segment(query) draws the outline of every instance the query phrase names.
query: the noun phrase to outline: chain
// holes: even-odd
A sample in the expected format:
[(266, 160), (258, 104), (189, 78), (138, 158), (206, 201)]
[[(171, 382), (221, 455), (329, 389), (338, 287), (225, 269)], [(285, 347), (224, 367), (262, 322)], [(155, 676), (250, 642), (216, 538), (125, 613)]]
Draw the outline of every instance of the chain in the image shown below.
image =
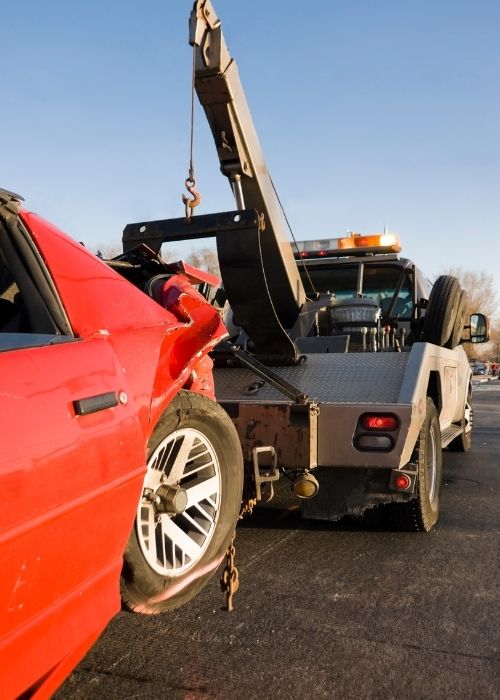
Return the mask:
[(238, 519), (241, 520), (246, 515), (251, 515), (255, 506), (257, 502), (257, 498), (251, 498), (244, 501)]
[(233, 602), (232, 600), (239, 587), (239, 574), (234, 562), (235, 558), (235, 548), (234, 544), (236, 535), (236, 531), (235, 531), (230, 542), (226, 555), (226, 564), (220, 580), (221, 588), (222, 592), (226, 594), (226, 608), (230, 613), (233, 609)]
[[(238, 591), (239, 585), (239, 573), (235, 563), (235, 556), (236, 552), (235, 548), (236, 530), (235, 529), (226, 553), (226, 564), (220, 579), (221, 591), (226, 594), (226, 608), (230, 613), (233, 609), (233, 596)], [(257, 502), (256, 498), (244, 500), (238, 519), (242, 519), (245, 515), (250, 515)]]

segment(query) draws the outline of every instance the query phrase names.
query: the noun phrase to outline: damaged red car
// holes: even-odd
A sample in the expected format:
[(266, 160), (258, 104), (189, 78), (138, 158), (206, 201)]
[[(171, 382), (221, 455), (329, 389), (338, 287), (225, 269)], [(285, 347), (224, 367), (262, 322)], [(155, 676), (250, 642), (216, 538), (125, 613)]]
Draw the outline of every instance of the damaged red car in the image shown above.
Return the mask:
[(144, 245), (106, 263), (35, 214), (23, 210), (20, 197), (0, 189), (0, 396), (2, 455), (0, 466), (0, 658), (2, 697), (48, 696), (72, 669), (120, 607), (120, 592), (126, 608), (153, 614), (183, 604), (200, 590), (222, 559), (238, 517), (242, 486), (241, 448), (231, 421), (215, 402), (209, 352), (226, 333), (218, 312), (196, 289), (199, 284), (217, 284), (215, 277), (181, 264), (167, 264)]

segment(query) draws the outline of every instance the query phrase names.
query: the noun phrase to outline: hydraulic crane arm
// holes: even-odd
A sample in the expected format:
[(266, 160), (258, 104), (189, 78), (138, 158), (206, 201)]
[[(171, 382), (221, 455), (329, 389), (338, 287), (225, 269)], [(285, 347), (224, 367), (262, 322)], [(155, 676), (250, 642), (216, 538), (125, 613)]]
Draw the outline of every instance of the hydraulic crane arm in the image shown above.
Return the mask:
[[(213, 135), (222, 172), (230, 181), (238, 209), (255, 209), (263, 222), (263, 229), (259, 243), (264, 284), (282, 331), (293, 326), (305, 301), (305, 294), (291, 247), (283, 215), (265, 161), (239, 77), (236, 62), (231, 58), (221, 28), (221, 24), (210, 0), (196, 0), (190, 18), (190, 44), (195, 47), (195, 89), (206, 114)], [(255, 290), (250, 289), (242, 268), (240, 283), (243, 289), (246, 284), (249, 305)], [(218, 241), (219, 257), (227, 257), (234, 254), (234, 245), (228, 240), (228, 250), (222, 250)], [(245, 328), (250, 337), (254, 336), (253, 328)], [(252, 317), (257, 318), (259, 313), (254, 313)]]

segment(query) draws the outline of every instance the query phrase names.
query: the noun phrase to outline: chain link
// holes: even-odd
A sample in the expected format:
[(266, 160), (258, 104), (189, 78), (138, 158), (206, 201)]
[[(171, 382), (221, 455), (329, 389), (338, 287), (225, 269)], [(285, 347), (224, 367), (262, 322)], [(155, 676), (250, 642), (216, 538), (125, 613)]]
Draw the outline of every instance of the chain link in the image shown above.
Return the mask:
[[(236, 552), (235, 547), (236, 531), (235, 529), (226, 553), (226, 564), (220, 579), (221, 590), (226, 596), (226, 608), (229, 612), (233, 610), (233, 596), (238, 591), (239, 585), (239, 573), (235, 563), (235, 558)], [(242, 519), (245, 515), (250, 515), (258, 501), (254, 498), (245, 500), (242, 505), (238, 519)]]
[(257, 498), (252, 498), (244, 501), (238, 519), (241, 520), (246, 515), (251, 515), (255, 506), (257, 503)]

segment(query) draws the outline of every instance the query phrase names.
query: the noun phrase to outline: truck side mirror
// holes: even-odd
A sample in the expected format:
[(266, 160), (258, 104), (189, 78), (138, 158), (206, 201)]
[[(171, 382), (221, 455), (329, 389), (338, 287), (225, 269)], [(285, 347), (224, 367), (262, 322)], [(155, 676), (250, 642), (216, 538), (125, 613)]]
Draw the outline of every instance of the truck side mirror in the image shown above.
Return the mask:
[(489, 325), (486, 316), (480, 313), (470, 314), (470, 342), (475, 343), (484, 343), (488, 341), (490, 337)]

